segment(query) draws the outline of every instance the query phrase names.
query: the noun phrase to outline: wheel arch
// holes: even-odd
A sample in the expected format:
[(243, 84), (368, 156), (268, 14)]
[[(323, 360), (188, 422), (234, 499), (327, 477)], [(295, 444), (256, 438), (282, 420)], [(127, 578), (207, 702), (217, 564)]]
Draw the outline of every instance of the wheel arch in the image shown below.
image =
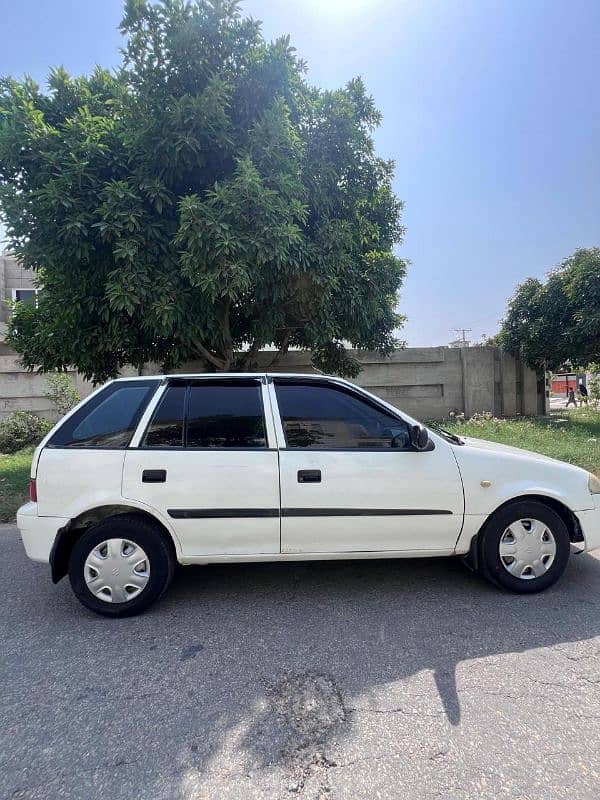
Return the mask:
[(50, 555), (51, 578), (54, 583), (58, 583), (67, 573), (70, 555), (75, 543), (82, 534), (94, 525), (110, 517), (135, 514), (151, 522), (164, 538), (172, 552), (174, 559), (178, 561), (179, 543), (171, 530), (156, 516), (146, 509), (123, 503), (108, 504), (88, 509), (69, 520), (69, 522), (58, 531)]
[(510, 506), (520, 502), (537, 501), (547, 506), (560, 516), (568, 530), (570, 541), (574, 543), (584, 542), (584, 536), (579, 521), (573, 511), (565, 504), (554, 497), (538, 493), (521, 495), (510, 498), (499, 505), (489, 514), (477, 532), (472, 537), (467, 557), (470, 566), (477, 570), (479, 563), (479, 549), (478, 544), (486, 528), (498, 514)]

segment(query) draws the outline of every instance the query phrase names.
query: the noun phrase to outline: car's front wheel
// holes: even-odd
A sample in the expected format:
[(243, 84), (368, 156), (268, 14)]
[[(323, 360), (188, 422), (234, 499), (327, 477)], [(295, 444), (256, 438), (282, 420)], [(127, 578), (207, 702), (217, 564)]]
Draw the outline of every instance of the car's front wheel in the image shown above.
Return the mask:
[(151, 522), (140, 515), (126, 514), (109, 518), (95, 525), (83, 534), (76, 542), (71, 553), (69, 564), (69, 576), (73, 592), (83, 605), (97, 613), (115, 617), (128, 616), (142, 612), (165, 591), (172, 577), (175, 561), (172, 551), (162, 532)]
[(491, 517), (480, 534), (479, 547), (479, 567), (483, 575), (501, 587), (520, 593), (532, 593), (544, 590), (556, 582), (563, 573), (567, 565), (570, 552), (570, 536), (563, 519), (551, 508), (538, 500), (513, 502), (503, 508)]

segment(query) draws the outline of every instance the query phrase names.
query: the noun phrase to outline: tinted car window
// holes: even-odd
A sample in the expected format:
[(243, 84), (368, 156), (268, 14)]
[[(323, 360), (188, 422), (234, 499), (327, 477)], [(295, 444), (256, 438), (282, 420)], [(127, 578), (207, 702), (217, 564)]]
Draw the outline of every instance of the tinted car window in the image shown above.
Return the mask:
[(159, 382), (150, 380), (114, 382), (94, 396), (59, 428), (48, 443), (49, 447), (82, 447), (91, 448), (96, 447), (120, 449), (127, 447), (148, 402)]
[(276, 383), (277, 400), (288, 447), (294, 448), (323, 449), (374, 449), (397, 448), (404, 449), (409, 447), (408, 425), (401, 419), (341, 388), (321, 385), (293, 384)]
[(219, 383), (200, 382), (190, 386), (189, 394), (186, 439), (186, 446), (190, 448), (266, 448), (266, 439), (261, 390), (260, 385), (256, 383), (239, 383), (235, 382)]
[(163, 448), (183, 446), (183, 426), (185, 398), (187, 389), (186, 385), (175, 385), (168, 387), (163, 395), (155, 412), (143, 442), (143, 446)]

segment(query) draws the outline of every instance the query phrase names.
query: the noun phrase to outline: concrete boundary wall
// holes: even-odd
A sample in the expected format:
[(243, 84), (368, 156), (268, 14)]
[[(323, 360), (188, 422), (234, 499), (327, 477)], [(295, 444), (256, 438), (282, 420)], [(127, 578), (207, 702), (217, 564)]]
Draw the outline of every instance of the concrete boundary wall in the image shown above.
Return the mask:
[[(353, 354), (361, 364), (362, 370), (354, 382), (402, 409), (417, 419), (443, 419), (454, 413), (470, 416), (475, 413), (490, 412), (497, 416), (535, 415), (549, 413), (544, 379), (538, 380), (538, 376), (520, 361), (494, 347), (451, 348), (439, 347), (435, 348), (408, 348), (397, 351), (387, 358), (375, 353), (355, 351)], [(269, 366), (275, 354), (263, 351), (259, 356), (259, 368), (275, 372), (287, 372), (314, 373), (308, 352), (290, 352), (274, 366)], [(180, 367), (177, 372), (202, 372), (202, 365), (193, 362)]]
[[(363, 368), (355, 382), (419, 419), (442, 419), (453, 413), (469, 415), (478, 412), (491, 412), (498, 416), (531, 415), (547, 413), (546, 384), (519, 361), (493, 347), (454, 348), (441, 347), (437, 348), (409, 348), (397, 351), (387, 358), (374, 353), (354, 352)], [(0, 355), (0, 419), (14, 410), (25, 409), (52, 419), (54, 412), (44, 393), (47, 387), (44, 375), (23, 371), (16, 355)], [(275, 354), (263, 351), (259, 356), (259, 369), (281, 372), (315, 372), (310, 363), (310, 355), (305, 352), (290, 352), (274, 367), (269, 366)], [(70, 378), (84, 397), (94, 386), (71, 371)], [(202, 372), (202, 363), (188, 363), (179, 368), (176, 372)], [(149, 365), (143, 371), (145, 375), (161, 371), (156, 365)], [(136, 371), (127, 369), (122, 374), (134, 375)]]
[[(353, 353), (363, 367), (355, 382), (418, 419), (443, 419), (453, 412), (470, 416), (474, 413), (491, 412), (497, 416), (534, 415), (548, 413), (544, 380), (539, 381), (535, 373), (513, 357), (493, 347), (452, 348), (440, 347), (436, 348), (408, 348), (397, 351), (387, 358), (375, 353)], [(315, 371), (311, 368), (309, 353), (289, 353), (274, 371)], [(270, 360), (269, 354), (262, 353), (261, 366)]]

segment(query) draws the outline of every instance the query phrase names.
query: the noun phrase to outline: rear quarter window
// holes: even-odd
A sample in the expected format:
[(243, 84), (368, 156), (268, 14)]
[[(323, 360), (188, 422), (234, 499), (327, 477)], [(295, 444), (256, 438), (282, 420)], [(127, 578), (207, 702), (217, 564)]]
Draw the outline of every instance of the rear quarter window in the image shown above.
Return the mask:
[(63, 448), (90, 448), (123, 449), (128, 446), (145, 408), (159, 384), (159, 380), (135, 380), (112, 383), (95, 395), (60, 426), (47, 444), (48, 447)]

